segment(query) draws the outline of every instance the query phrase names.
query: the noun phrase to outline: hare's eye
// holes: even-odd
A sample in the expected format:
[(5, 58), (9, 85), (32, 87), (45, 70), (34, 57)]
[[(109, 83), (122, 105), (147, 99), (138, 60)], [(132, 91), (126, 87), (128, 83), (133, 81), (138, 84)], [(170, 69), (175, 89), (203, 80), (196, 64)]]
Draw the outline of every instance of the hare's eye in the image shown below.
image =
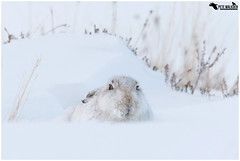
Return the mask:
[(139, 85), (136, 85), (136, 90), (140, 90), (140, 89)]
[(109, 89), (108, 87), (109, 90), (113, 90), (113, 88), (112, 84), (109, 84)]

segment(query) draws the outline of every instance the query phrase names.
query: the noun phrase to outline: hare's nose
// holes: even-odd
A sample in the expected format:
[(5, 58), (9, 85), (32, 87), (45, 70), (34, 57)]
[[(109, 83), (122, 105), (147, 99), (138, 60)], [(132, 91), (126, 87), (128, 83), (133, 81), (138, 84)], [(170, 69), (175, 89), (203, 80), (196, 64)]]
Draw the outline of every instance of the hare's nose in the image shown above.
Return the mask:
[(127, 89), (122, 89), (121, 91), (125, 94), (123, 95), (130, 96), (131, 94), (131, 90)]
[(132, 97), (131, 91), (127, 89), (123, 89), (122, 92), (124, 93), (123, 98), (126, 103), (129, 104), (131, 103)]

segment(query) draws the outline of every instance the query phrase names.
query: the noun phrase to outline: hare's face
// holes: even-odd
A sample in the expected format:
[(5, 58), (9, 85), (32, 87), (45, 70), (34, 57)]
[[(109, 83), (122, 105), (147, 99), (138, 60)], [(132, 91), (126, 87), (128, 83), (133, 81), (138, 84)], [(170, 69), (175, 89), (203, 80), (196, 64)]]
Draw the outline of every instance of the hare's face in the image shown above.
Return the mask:
[(102, 88), (101, 95), (99, 96), (98, 103), (100, 106), (99, 108), (108, 115), (109, 119), (116, 121), (132, 120), (141, 110), (140, 104), (142, 99), (143, 99), (143, 94), (139, 85), (138, 82), (133, 79), (129, 77), (119, 76), (120, 77), (115, 77), (106, 84), (104, 88)]

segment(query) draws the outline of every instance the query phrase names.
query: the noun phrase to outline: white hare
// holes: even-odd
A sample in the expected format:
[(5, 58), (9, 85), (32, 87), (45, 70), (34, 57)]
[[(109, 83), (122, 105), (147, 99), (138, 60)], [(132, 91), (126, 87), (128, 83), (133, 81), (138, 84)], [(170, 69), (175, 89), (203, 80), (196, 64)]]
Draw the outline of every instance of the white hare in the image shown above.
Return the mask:
[(65, 114), (65, 119), (69, 121), (77, 121), (75, 122), (92, 120), (103, 121), (117, 122), (132, 121), (141, 121), (148, 120), (152, 118), (152, 111), (148, 104), (140, 87), (137, 81), (129, 77), (123, 76), (116, 76), (111, 79), (108, 83), (101, 88), (92, 91), (88, 93), (88, 94), (84, 100), (82, 100), (82, 103), (74, 107), (70, 107)]

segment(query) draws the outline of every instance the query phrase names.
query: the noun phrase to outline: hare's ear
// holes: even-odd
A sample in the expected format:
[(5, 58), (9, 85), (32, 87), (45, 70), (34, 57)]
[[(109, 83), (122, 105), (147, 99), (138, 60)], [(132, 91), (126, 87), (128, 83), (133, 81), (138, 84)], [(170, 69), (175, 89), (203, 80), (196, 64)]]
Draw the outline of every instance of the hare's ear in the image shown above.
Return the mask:
[(88, 101), (88, 99), (84, 99), (83, 98), (82, 103), (87, 103)]
[(94, 91), (90, 91), (87, 95), (86, 98), (90, 98), (94, 96), (96, 94), (97, 90), (92, 90)]
[(87, 103), (89, 100), (90, 99), (95, 95), (96, 95), (97, 89), (92, 91), (91, 91), (87, 94), (86, 98), (82, 100), (82, 103)]

